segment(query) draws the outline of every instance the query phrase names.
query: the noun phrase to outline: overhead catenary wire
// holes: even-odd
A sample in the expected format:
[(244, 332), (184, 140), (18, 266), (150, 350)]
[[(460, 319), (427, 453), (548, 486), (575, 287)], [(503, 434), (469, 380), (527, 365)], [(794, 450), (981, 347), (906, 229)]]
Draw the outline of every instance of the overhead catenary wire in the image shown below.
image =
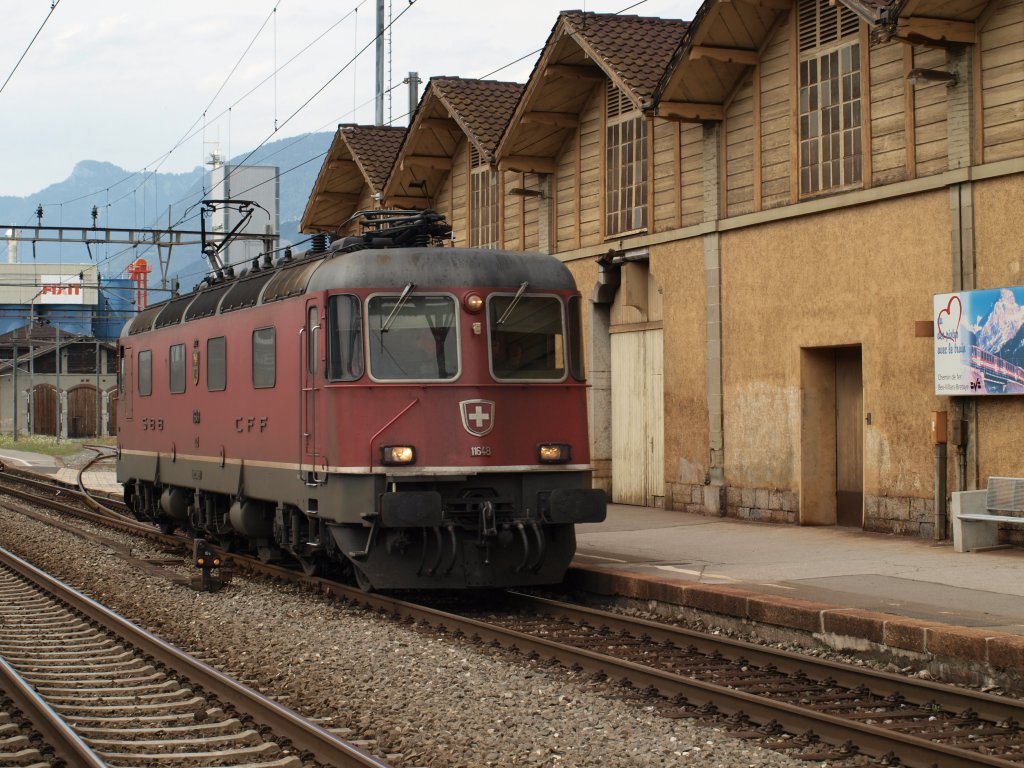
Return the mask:
[(49, 11), (11, 71), (0, 88), (0, 95), (9, 83), (34, 44), (61, 1), (62, 0), (53, 0)]
[[(346, 13), (297, 52), (258, 83), (220, 112), (211, 117), (208, 113), (210, 109), (272, 17), (277, 8), (284, 0), (277, 0), (272, 11), (263, 22), (251, 41), (217, 91), (197, 118), (173, 146), (147, 165), (154, 166), (154, 174), (166, 160), (186, 142), (205, 132), (207, 124), (223, 117), (299, 58), (342, 23), (355, 14), (359, 7), (368, 0), (359, 0), (354, 8)], [(135, 171), (110, 185), (62, 202), (71, 203), (94, 197), (101, 192), (111, 190), (140, 175), (141, 171)], [(113, 205), (129, 196), (146, 181), (142, 181), (138, 186), (108, 204)], [(47, 206), (60, 204), (55, 201), (43, 204)]]
[[(282, 123), (275, 122), (275, 129), (258, 145), (245, 156), (237, 165), (242, 165), (264, 146), (280, 129), (284, 128), (287, 123), (291, 121), (332, 83), (347, 67), (351, 65), (354, 71), (356, 61), (361, 54), (376, 40), (376, 36), (371, 41), (357, 51), (353, 58), (340, 69), (308, 98), (300, 107), (290, 114), (286, 120)], [(306, 50), (327, 34), (327, 30), (312, 41), (305, 48), (290, 59), (280, 67), (275, 66), (274, 72), (261, 82), (260, 85), (267, 82), (271, 77), (275, 78), (275, 98), (276, 96), (276, 74), (282, 69), (287, 66)], [(480, 79), (488, 78), (536, 54), (543, 49), (537, 49), (515, 59), (482, 76)], [(293, 146), (297, 143), (305, 140), (316, 134), (308, 133), (297, 138), (293, 141), (283, 145), (274, 152), (266, 156), (269, 158)], [(325, 152), (321, 152), (280, 173), (280, 176), (305, 165), (325, 155)], [(641, 0), (622, 9), (617, 13), (624, 13), (645, 4), (648, 0)], [(102, 263), (107, 264), (119, 257), (131, 248), (119, 251), (105, 258)], [(388, 29), (409, 10), (413, 3), (411, 1), (408, 6), (395, 18), (391, 20), (386, 29)], [(172, 227), (197, 216), (198, 214), (189, 215), (187, 211)], [(348, 14), (337, 22), (334, 26), (341, 23), (348, 16), (358, 12), (358, 8), (364, 3), (361, 2)], [(404, 118), (408, 113), (407, 111), (404, 115), (392, 116), (390, 122)], [(237, 193), (241, 195), (256, 188), (259, 185), (255, 185)], [(176, 205), (189, 199), (193, 195), (189, 195), (174, 203)], [(281, 2), (279, 1), (268, 16), (269, 19), (276, 11), (277, 6)], [(243, 99), (252, 94), (255, 89), (248, 91), (242, 98)], [(394, 85), (386, 91), (390, 94), (398, 85)], [(144, 253), (153, 246), (146, 246), (142, 253)], [(352, 112), (357, 111), (360, 107), (354, 106)], [(275, 121), (277, 118), (275, 101)], [(233, 104), (237, 104), (242, 100), (240, 99)], [(230, 107), (226, 111), (230, 114)], [(218, 95), (223, 87), (218, 90)], [(212, 102), (216, 99), (216, 93)]]

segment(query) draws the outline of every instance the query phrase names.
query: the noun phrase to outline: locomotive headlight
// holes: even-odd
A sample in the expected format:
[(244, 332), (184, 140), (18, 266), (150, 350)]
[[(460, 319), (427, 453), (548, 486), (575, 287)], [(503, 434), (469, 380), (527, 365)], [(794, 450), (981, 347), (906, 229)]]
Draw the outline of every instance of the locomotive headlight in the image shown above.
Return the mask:
[(467, 311), (471, 313), (477, 313), (482, 309), (484, 302), (481, 296), (472, 292), (464, 298), (464, 306)]
[(411, 446), (385, 446), (381, 448), (381, 463), (384, 465), (408, 465), (415, 463), (415, 449)]
[(538, 445), (538, 458), (541, 463), (546, 463), (550, 464), (559, 463), (566, 463), (570, 461), (571, 457), (571, 450), (568, 444), (547, 443)]

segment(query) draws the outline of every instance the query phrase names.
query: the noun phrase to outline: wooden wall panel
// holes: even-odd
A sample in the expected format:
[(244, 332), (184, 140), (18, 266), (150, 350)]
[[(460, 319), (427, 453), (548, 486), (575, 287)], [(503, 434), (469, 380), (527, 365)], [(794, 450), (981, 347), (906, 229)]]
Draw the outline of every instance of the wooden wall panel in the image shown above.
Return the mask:
[(557, 219), (555, 223), (556, 231), (554, 241), (558, 252), (568, 251), (578, 247), (578, 213), (577, 209), (578, 187), (577, 181), (578, 135), (574, 131), (570, 138), (563, 147), (558, 163), (558, 171), (554, 183), (556, 204), (555, 208)]
[[(915, 152), (917, 177), (922, 177), (942, 173), (949, 169), (947, 116), (948, 112), (947, 95), (948, 88), (945, 83), (933, 83), (914, 85), (915, 134), (916, 144)], [(916, 46), (914, 52), (914, 67), (928, 69), (943, 69), (947, 67), (945, 50)]]
[(604, 161), (601, 156), (603, 123), (602, 114), (604, 88), (594, 88), (592, 96), (580, 116), (581, 135), (580, 156), (580, 244), (584, 246), (595, 245), (601, 243), (602, 220), (603, 213), (601, 205)]
[(761, 134), (761, 205), (764, 210), (790, 203), (790, 174), (791, 106), (790, 101), (791, 73), (789, 69), (789, 24), (782, 24), (773, 39), (764, 50), (760, 66), (761, 112), (760, 116)]
[(1004, 0), (981, 32), (981, 54), (982, 110), (984, 161), (991, 162), (1024, 156), (1024, 45), (1021, 40), (1021, 31), (1024, 26), (1024, 0)]
[(523, 197), (510, 194), (510, 190), (522, 187), (522, 174), (518, 172), (503, 172), (504, 195), (503, 228), (503, 248), (515, 250), (521, 248), (521, 213)]
[(685, 124), (680, 132), (682, 169), (680, 193), (682, 197), (682, 226), (689, 226), (701, 223), (704, 219), (703, 139), (703, 127), (699, 124)]
[(753, 87), (752, 79), (748, 79), (739, 89), (726, 114), (725, 122), (726, 166), (726, 216), (734, 216), (754, 212), (754, 172)]
[(870, 69), (872, 180), (873, 185), (886, 184), (906, 180), (908, 176), (905, 112), (906, 89), (912, 87), (906, 80), (904, 74), (904, 43), (892, 42), (871, 49), (871, 65)]
[(469, 195), (470, 150), (469, 141), (464, 139), (460, 142), (453, 158), (453, 167), (449, 177), (451, 186), (450, 195), (452, 208), (449, 220), (452, 225), (457, 245), (466, 246), (470, 244)]
[(653, 147), (653, 199), (648, 201), (650, 218), (653, 224), (652, 231), (667, 231), (676, 227), (677, 197), (679, 193), (678, 175), (679, 171), (676, 162), (676, 149), (678, 145), (677, 123), (656, 119), (653, 123), (654, 136)]
[[(542, 201), (536, 196), (526, 196), (523, 203), (524, 209), (523, 223), (525, 236), (523, 250), (532, 251), (540, 251), (540, 233), (539, 228), (540, 208), (541, 204), (547, 205), (549, 201)], [(524, 188), (531, 191), (539, 191), (539, 177), (535, 174), (529, 173), (524, 176)]]

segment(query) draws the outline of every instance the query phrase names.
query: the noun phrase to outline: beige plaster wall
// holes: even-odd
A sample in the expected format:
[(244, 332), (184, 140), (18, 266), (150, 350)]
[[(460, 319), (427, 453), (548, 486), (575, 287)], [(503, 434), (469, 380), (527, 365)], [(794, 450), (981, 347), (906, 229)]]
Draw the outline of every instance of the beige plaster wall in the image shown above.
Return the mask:
[(941, 406), (933, 394), (932, 347), (929, 339), (914, 338), (914, 321), (931, 317), (932, 294), (947, 290), (951, 279), (948, 192), (938, 191), (725, 233), (722, 237), (723, 371), (726, 483), (731, 486), (798, 490), (800, 475), (801, 393), (800, 348), (857, 345), (862, 347), (864, 410), (872, 414), (872, 424), (864, 430), (864, 494), (925, 498), (931, 494), (933, 449), (930, 443), (930, 414)]
[[(977, 183), (974, 188), (976, 287), (982, 289), (1024, 285), (1024, 235), (1020, 226), (1024, 215), (1024, 173), (1013, 176)], [(978, 421), (977, 434), (979, 485), (983, 487), (988, 476), (1024, 476), (1024, 396), (977, 398)]]
[(664, 427), (666, 496), (673, 484), (703, 485), (707, 475), (709, 450), (705, 352), (706, 326), (703, 277), (704, 267), (702, 237), (651, 248), (650, 271), (662, 291), (664, 326)]

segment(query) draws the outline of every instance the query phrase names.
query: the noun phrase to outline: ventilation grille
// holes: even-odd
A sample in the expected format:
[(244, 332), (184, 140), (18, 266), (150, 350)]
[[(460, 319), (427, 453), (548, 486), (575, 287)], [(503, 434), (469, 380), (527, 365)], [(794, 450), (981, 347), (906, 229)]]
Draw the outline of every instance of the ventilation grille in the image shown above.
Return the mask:
[(626, 93), (609, 82), (607, 88), (607, 115), (608, 119), (615, 118), (630, 113), (635, 109), (633, 104)]
[(799, 25), (798, 35), (800, 51), (805, 51), (835, 42), (857, 33), (859, 29), (859, 20), (855, 13), (837, 2), (834, 6), (830, 0), (800, 0), (798, 21)]
[(479, 149), (475, 146), (471, 146), (470, 151), (470, 158), (471, 168), (475, 169), (484, 165)]

